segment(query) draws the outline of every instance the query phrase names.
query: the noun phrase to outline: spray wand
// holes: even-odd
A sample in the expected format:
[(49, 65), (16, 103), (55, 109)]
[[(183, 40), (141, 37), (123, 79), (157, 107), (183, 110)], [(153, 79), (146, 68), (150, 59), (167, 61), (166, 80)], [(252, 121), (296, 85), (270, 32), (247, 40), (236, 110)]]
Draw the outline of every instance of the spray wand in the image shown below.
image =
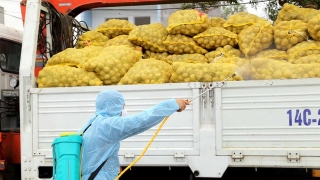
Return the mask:
[[(200, 94), (193, 98), (193, 99), (187, 101), (191, 102), (205, 93), (214, 88), (213, 86), (209, 88)], [(233, 73), (233, 74), (223, 80), (219, 82), (219, 84), (223, 84), (229, 79), (235, 76), (236, 74), (237, 73)]]
[[(164, 118), (157, 130), (154, 134), (149, 142), (143, 151), (138, 158), (134, 161), (121, 172), (120, 173), (115, 179), (115, 180), (119, 180), (120, 177), (130, 168), (140, 160), (150, 146), (153, 141), (158, 134), (161, 129), (169, 117), (170, 116), (168, 116)], [(191, 102), (205, 93), (214, 88), (215, 87), (210, 87), (210, 88), (206, 90), (192, 99), (187, 101)], [(223, 84), (229, 79), (235, 76), (236, 74), (237, 73), (233, 73), (233, 74), (223, 80), (219, 82), (219, 84)]]

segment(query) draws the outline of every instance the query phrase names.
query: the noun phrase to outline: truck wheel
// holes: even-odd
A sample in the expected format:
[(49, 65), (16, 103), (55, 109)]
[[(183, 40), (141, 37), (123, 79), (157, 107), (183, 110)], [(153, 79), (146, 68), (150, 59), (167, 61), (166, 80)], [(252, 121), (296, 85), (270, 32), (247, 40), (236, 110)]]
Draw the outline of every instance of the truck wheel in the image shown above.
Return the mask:
[(189, 178), (189, 180), (196, 180), (197, 179), (191, 171)]
[[(210, 180), (221, 179), (219, 178), (199, 178), (195, 177), (195, 174), (191, 172), (189, 178), (189, 180), (201, 180), (199, 179), (204, 180)], [(200, 172), (195, 172), (198, 173)]]

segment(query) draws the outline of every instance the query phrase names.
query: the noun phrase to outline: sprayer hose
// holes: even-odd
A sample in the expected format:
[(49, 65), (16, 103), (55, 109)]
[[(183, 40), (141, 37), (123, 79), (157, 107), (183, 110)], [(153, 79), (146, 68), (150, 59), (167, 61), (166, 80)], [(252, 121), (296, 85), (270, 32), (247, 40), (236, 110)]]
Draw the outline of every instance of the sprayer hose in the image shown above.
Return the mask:
[(119, 180), (120, 177), (130, 168), (140, 160), (147, 150), (151, 144), (152, 143), (159, 132), (169, 117), (170, 116), (168, 116), (164, 118), (157, 130), (154, 134), (149, 142), (143, 151), (138, 158), (134, 161), (119, 174), (115, 179), (115, 180)]

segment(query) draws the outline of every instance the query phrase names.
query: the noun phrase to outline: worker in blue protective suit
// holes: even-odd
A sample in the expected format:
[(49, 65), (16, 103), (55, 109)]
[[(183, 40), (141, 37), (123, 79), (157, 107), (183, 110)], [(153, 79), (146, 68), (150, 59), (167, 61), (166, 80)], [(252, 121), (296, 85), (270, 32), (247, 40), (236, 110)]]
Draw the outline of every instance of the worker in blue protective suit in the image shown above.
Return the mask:
[(104, 90), (99, 93), (96, 102), (96, 110), (95, 115), (80, 132), (83, 132), (90, 123), (92, 125), (87, 129), (83, 135), (82, 156), (82, 179), (87, 180), (94, 171), (107, 159), (107, 161), (101, 167), (95, 179), (96, 180), (114, 180), (119, 173), (120, 168), (118, 156), (118, 152), (120, 147), (120, 141), (129, 137), (136, 135), (145, 131), (162, 121), (165, 117), (170, 115), (177, 111), (180, 112), (184, 110), (189, 103), (187, 100), (179, 99), (170, 99), (160, 103), (138, 114), (127, 116), (121, 116), (125, 114), (124, 105), (125, 103), (122, 94), (114, 90)]

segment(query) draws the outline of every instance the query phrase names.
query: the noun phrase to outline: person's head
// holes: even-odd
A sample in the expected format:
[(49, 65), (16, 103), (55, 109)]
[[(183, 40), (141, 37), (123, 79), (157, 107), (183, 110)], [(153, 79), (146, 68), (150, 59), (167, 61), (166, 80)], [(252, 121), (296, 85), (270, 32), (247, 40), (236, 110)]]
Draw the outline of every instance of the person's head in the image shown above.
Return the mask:
[(98, 95), (96, 101), (96, 115), (109, 116), (116, 116), (120, 115), (124, 106), (124, 99), (121, 93), (115, 90), (102, 90)]

